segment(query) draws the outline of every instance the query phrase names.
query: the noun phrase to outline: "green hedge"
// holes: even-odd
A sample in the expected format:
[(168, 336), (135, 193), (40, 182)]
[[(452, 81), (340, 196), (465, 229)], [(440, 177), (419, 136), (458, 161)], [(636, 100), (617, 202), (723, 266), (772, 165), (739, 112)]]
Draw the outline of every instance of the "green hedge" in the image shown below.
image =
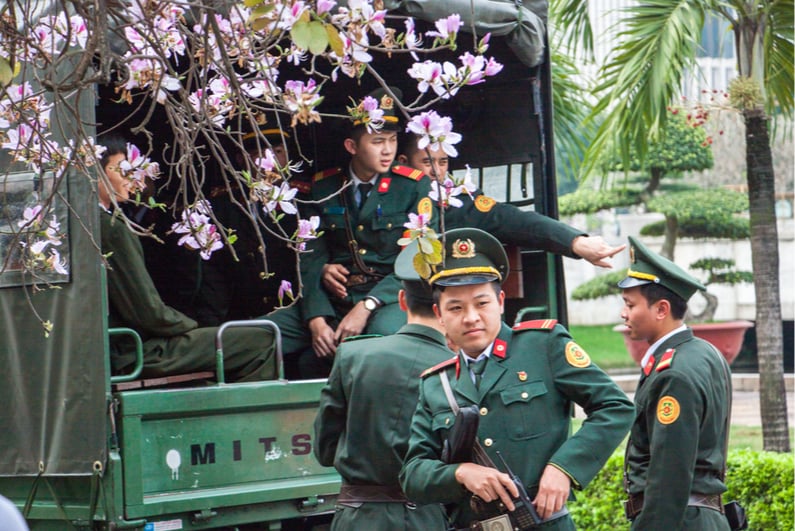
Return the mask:
[[(793, 531), (795, 507), (793, 500), (795, 479), (793, 455), (745, 450), (729, 451), (728, 468), (728, 491), (724, 496), (724, 500), (738, 500), (745, 508), (749, 523), (749, 530), (782, 531)], [(583, 492), (577, 494), (577, 501), (568, 505), (578, 529), (593, 531), (617, 531), (629, 529), (629, 522), (624, 518), (621, 501), (625, 498), (622, 487), (623, 463), (623, 450), (617, 450), (594, 480)]]

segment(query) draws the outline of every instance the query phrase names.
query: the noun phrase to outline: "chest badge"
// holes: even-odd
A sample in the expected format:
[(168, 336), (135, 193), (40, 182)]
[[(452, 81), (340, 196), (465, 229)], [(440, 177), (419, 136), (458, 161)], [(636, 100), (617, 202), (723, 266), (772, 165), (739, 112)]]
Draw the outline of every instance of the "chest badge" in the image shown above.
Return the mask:
[(519, 371), (517, 374), (519, 380), (523, 382), (527, 380), (527, 373), (524, 371)]

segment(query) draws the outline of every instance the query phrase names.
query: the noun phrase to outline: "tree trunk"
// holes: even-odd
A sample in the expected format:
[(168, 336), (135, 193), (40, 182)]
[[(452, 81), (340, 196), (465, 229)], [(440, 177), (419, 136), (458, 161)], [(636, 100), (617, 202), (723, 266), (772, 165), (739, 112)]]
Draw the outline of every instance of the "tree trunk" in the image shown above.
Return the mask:
[(660, 255), (674, 262), (674, 251), (678, 233), (678, 220), (675, 215), (666, 215), (665, 220), (664, 240), (660, 251)]
[(764, 450), (789, 453), (790, 447), (785, 384), (784, 380), (783, 357), (782, 320), (780, 301), (778, 236), (775, 213), (775, 183), (768, 130), (767, 117), (762, 109), (743, 111), (746, 128), (746, 155), (750, 218), (752, 260), (756, 300), (756, 330), (760, 378), (760, 404)]

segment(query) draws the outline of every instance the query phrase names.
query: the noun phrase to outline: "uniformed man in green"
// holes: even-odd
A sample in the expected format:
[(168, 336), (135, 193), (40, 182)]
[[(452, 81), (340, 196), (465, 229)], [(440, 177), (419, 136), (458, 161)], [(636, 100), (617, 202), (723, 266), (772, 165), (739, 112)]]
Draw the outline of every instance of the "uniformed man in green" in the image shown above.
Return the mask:
[[(393, 98), (384, 90), (377, 90), (368, 96), (383, 114), (380, 128), (374, 126), (363, 110), (364, 100), (353, 112), (359, 116), (343, 146), (352, 157), (347, 170), (335, 169), (315, 174), (309, 195), (312, 202), (304, 213), (304, 218), (319, 217), (319, 231), (323, 231), (322, 237), (309, 242), (301, 259), (302, 297), (296, 306), (276, 311), (268, 316), (281, 327), (285, 355), (305, 354), (309, 346), (318, 358), (327, 358), (329, 367), (337, 345), (345, 338), (363, 333), (387, 335), (395, 332), (405, 323), (406, 317), (399, 307), (397, 296), (400, 285), (393, 272), (394, 261), (401, 250), (397, 243), (404, 231), (410, 213), (422, 214), (432, 228), (438, 227), (438, 217), (428, 194), (431, 182), (421, 171), (393, 164), (396, 154), (399, 123)], [(324, 264), (340, 264), (349, 271), (344, 299), (333, 297), (322, 287), (321, 276)], [(401, 97), (395, 88), (392, 94)]]
[[(497, 451), (526, 488), (545, 529), (575, 529), (565, 504), (573, 489), (585, 488), (629, 430), (635, 408), (607, 374), (593, 364), (585, 351), (573, 341), (567, 330), (552, 319), (520, 323), (511, 329), (501, 321), (505, 296), (500, 287), (508, 272), (507, 258), (501, 245), (493, 236), (477, 229), (457, 229), (445, 232), (445, 264), (430, 277), (436, 303), (433, 309), (452, 341), (461, 348), (458, 356), (423, 373), (418, 406), (413, 418), (409, 449), (399, 478), (408, 497), (418, 502), (456, 504), (455, 527), (468, 528), (475, 521), (483, 520), (469, 506), (473, 495), (486, 502), (501, 501), (508, 510), (514, 510), (518, 489), (505, 472), (471, 462), (451, 463), (441, 461), (443, 445), (456, 421), (455, 409), (474, 406), (479, 412), (478, 442), (492, 462), (499, 463)], [(587, 416), (580, 429), (569, 438), (572, 403), (580, 404)]]
[[(200, 327), (196, 321), (163, 302), (145, 266), (142, 246), (138, 238), (115, 213), (115, 205), (129, 201), (131, 180), (122, 175), (118, 165), (126, 158), (126, 144), (122, 139), (115, 138), (103, 141), (106, 150), (100, 162), (108, 181), (100, 179), (98, 185), (100, 208), (101, 247), (110, 267), (107, 273), (107, 284), (109, 308), (109, 326), (114, 327), (128, 327), (136, 330), (143, 340), (143, 377), (159, 377), (197, 371), (214, 371), (216, 367), (215, 327)], [(224, 368), (227, 381), (252, 381), (272, 379), (278, 376), (275, 357), (275, 344), (272, 332), (261, 328), (231, 328), (224, 336)], [(111, 340), (111, 362), (115, 373), (125, 370), (135, 362), (135, 347), (126, 335)]]
[[(625, 245), (614, 247), (609, 245), (599, 236), (591, 236), (560, 221), (533, 211), (522, 210), (513, 205), (499, 202), (487, 196), (472, 183), (465, 186), (447, 181), (449, 165), (449, 157), (443, 150), (429, 148), (421, 150), (417, 147), (417, 135), (409, 134), (401, 138), (402, 145), (397, 160), (404, 165), (421, 170), (432, 179), (436, 179), (445, 190), (444, 209), (444, 222), (447, 230), (467, 227), (478, 228), (493, 235), (504, 244), (535, 250), (541, 250), (573, 258), (583, 258), (598, 267), (612, 268), (609, 258), (625, 249)], [(343, 298), (347, 292), (345, 284), (349, 271), (342, 266), (330, 264), (323, 269), (323, 284), (329, 292)], [(432, 184), (431, 198), (438, 204), (438, 187)]]
[(315, 422), (314, 452), (321, 464), (335, 467), (343, 479), (337, 510), (331, 530), (445, 531), (446, 517), (443, 507), (438, 504), (416, 506), (407, 500), (398, 482), (398, 476), (408, 445), (411, 418), (416, 407), (420, 374), (424, 369), (451, 358), (453, 354), (447, 347), (443, 328), (435, 317), (430, 287), (415, 272), (412, 261), (416, 251), (416, 242), (412, 242), (398, 256), (395, 267), (396, 276), (401, 279), (403, 287), (399, 293), (399, 305), (407, 314), (407, 323), (394, 335), (375, 338), (348, 340), (339, 345), (328, 382), (321, 394), (319, 410)]
[(625, 488), (629, 496), (625, 509), (634, 530), (728, 530), (729, 526), (722, 510), (721, 494), (727, 490), (724, 482), (731, 386), (728, 364), (712, 345), (694, 336), (692, 332), (683, 322), (688, 300), (696, 291), (706, 288), (672, 262), (652, 252), (640, 242), (630, 237), (630, 265), (627, 278), (620, 282), (624, 304), (621, 315), (633, 339), (648, 341), (650, 346), (641, 362), (642, 372), (635, 396), (637, 415), (630, 433), (625, 462)]

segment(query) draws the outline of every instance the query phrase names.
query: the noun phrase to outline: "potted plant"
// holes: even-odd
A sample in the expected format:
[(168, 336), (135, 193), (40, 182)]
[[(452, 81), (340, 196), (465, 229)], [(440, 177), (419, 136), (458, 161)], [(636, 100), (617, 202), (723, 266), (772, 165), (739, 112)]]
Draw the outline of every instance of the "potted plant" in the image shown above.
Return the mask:
[[(747, 218), (736, 216), (748, 209), (748, 198), (743, 194), (722, 188), (702, 189), (692, 186), (663, 182), (664, 176), (679, 175), (682, 171), (709, 169), (713, 163), (709, 140), (703, 129), (703, 114), (693, 113), (687, 114), (671, 109), (673, 115), (661, 141), (650, 144), (645, 164), (640, 165), (633, 156), (631, 170), (646, 172), (647, 181), (643, 187), (630, 183), (618, 191), (601, 191), (585, 190), (561, 197), (560, 206), (561, 215), (596, 211), (602, 208), (644, 204), (646, 211), (663, 213), (664, 219), (643, 227), (640, 232), (642, 236), (664, 236), (660, 254), (673, 261), (677, 239), (683, 237), (703, 239), (712, 238), (745, 239), (749, 237), (749, 223)], [(707, 299), (704, 310), (695, 315), (689, 312), (685, 319), (697, 335), (713, 343), (731, 363), (739, 352), (746, 329), (753, 325), (747, 321), (712, 323), (718, 303), (717, 296), (707, 291), (702, 295)], [(705, 257), (689, 265), (690, 269), (704, 272), (701, 276), (705, 286), (753, 281), (752, 272), (736, 271), (734, 261), (730, 259)], [(627, 274), (625, 269), (597, 277), (575, 289), (572, 294), (573, 300), (586, 300), (620, 293), (617, 283)], [(635, 360), (639, 361), (648, 346), (645, 342), (632, 341), (624, 334), (628, 349)], [(616, 154), (607, 158), (603, 168), (607, 170), (623, 170)], [(624, 324), (616, 326), (616, 331), (623, 331)]]

